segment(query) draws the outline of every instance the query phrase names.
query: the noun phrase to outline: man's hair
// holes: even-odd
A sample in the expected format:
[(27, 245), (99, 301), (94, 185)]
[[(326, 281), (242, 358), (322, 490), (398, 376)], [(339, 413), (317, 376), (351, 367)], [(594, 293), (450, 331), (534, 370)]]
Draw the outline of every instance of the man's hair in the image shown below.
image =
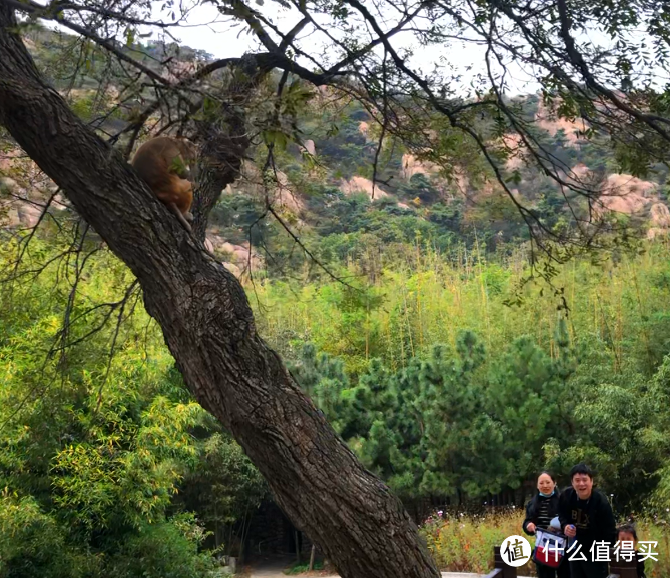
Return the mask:
[(582, 462), (574, 466), (570, 471), (570, 479), (572, 480), (576, 474), (583, 474), (587, 475), (591, 478), (593, 478), (593, 472), (586, 464)]
[(617, 537), (621, 532), (629, 533), (633, 536), (635, 541), (639, 540), (638, 539), (635, 527), (633, 524), (625, 524), (617, 528)]

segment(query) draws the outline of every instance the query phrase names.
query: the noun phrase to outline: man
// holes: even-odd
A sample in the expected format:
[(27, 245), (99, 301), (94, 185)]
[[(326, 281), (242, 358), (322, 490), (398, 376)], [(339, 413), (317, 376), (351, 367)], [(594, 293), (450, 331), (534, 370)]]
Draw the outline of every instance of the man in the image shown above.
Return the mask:
[[(616, 526), (612, 509), (606, 497), (600, 492), (593, 489), (593, 474), (589, 467), (582, 463), (573, 467), (570, 473), (572, 487), (565, 490), (560, 496), (558, 511), (561, 528), (570, 541), (565, 554), (569, 559), (571, 578), (606, 578), (608, 574), (608, 565), (609, 553), (616, 541)], [(598, 547), (595, 542), (607, 542), (607, 548)]]

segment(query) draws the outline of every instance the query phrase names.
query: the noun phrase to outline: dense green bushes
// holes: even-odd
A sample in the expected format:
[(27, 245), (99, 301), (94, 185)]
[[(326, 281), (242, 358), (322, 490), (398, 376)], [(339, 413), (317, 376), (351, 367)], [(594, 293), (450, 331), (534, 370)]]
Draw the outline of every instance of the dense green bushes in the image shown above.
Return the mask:
[[(243, 505), (251, 512), (266, 492), (263, 479), (239, 448), (185, 390), (159, 332), (138, 304), (137, 295), (127, 291), (131, 281), (127, 272), (109, 253), (94, 251), (89, 255), (88, 274), (79, 278), (76, 298), (71, 300), (68, 282), (75, 278), (76, 262), (55, 261), (37, 277), (27, 277), (4, 287), (0, 308), (0, 557), (0, 578), (97, 578), (102, 576), (173, 578), (198, 578), (219, 564), (205, 546), (228, 550), (235, 522), (244, 517)], [(57, 250), (33, 238), (24, 266), (46, 261)], [(16, 246), (5, 244), (0, 255), (0, 269), (7, 271)], [(190, 500), (201, 477), (217, 475), (216, 483), (197, 487), (198, 502)], [(124, 322), (117, 328), (114, 322), (101, 326), (110, 311)], [(211, 502), (217, 506), (217, 520), (206, 506)], [(218, 528), (226, 540), (208, 537)], [(65, 318), (67, 332), (60, 331)]]

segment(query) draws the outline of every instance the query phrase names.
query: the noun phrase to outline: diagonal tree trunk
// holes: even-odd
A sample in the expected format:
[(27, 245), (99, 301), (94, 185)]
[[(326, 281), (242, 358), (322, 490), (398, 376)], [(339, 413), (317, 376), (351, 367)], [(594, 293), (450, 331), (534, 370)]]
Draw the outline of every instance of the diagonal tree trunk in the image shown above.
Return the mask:
[(416, 527), (398, 500), (379, 479), (364, 469), (310, 400), (301, 392), (275, 352), (270, 349), (258, 335), (244, 291), (235, 278), (208, 255), (153, 196), (119, 154), (80, 122), (56, 91), (41, 78), (19, 36), (13, 30), (17, 23), (12, 10), (0, 0), (0, 122), (34, 161), (63, 189), (75, 208), (135, 274), (143, 289), (147, 312), (159, 322), (167, 344), (186, 383), (200, 403), (227, 427), (268, 481), (275, 498), (296, 526), (316, 541), (344, 578), (423, 578), (440, 576), (419, 536)]

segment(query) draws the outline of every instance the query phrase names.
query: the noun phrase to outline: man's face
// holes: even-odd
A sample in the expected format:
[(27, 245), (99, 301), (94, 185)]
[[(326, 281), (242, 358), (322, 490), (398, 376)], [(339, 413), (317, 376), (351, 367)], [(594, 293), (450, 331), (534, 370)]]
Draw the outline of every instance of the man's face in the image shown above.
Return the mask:
[(593, 482), (592, 478), (586, 474), (578, 473), (573, 476), (572, 481), (572, 485), (576, 492), (579, 498), (584, 500), (589, 498), (592, 492)]

